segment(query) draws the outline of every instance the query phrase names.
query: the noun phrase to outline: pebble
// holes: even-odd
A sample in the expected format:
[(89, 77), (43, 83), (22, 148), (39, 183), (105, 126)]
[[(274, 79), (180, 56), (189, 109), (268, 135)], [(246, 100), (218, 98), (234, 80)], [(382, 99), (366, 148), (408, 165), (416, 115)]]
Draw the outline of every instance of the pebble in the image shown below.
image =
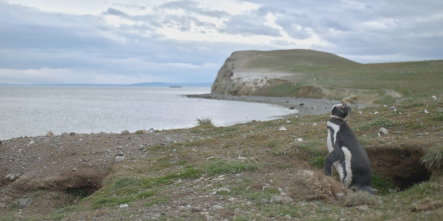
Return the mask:
[(130, 206), (127, 204), (120, 204), (120, 208), (128, 208)]
[(296, 138), (295, 140), (299, 142), (303, 142), (303, 139), (301, 138)]
[(14, 181), (16, 178), (17, 177), (13, 174), (9, 174), (7, 175), (6, 175), (5, 179), (10, 179), (8, 180)]
[(379, 129), (378, 133), (381, 134), (385, 135), (388, 134), (388, 130), (386, 128), (383, 127), (379, 128)]
[(223, 207), (219, 205), (214, 205), (211, 207), (211, 211), (212, 209), (214, 211), (223, 209)]
[(270, 202), (273, 203), (278, 204), (282, 204), (282, 200), (283, 200), (281, 196), (277, 195), (273, 195), (275, 196), (272, 196)]
[(116, 162), (120, 162), (124, 160), (124, 157), (122, 156), (116, 156), (115, 161)]

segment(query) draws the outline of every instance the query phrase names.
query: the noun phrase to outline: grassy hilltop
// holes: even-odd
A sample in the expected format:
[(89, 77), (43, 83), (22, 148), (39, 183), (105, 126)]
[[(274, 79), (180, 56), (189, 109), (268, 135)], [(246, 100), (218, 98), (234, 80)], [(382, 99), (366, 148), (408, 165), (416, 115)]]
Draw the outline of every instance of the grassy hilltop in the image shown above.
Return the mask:
[[(39, 169), (33, 174), (25, 174), (14, 182), (0, 180), (0, 220), (233, 220), (237, 221), (250, 220), (440, 220), (443, 215), (443, 134), (442, 61), (434, 61), (376, 64), (360, 64), (329, 54), (310, 51), (295, 54), (290, 51), (265, 53), (257, 52), (247, 62), (237, 63), (240, 67), (277, 69), (305, 76), (297, 85), (281, 85), (263, 93), (272, 92), (290, 96), (291, 88), (303, 85), (319, 85), (332, 89), (337, 87), (374, 90), (390, 88), (403, 95), (401, 99), (385, 99), (365, 108), (353, 108), (348, 121), (370, 157), (373, 174), (373, 188), (378, 189), (378, 195), (372, 196), (343, 189), (335, 173), (332, 178), (323, 176), (323, 161), (327, 153), (325, 125), (329, 114), (296, 117), (262, 122), (255, 121), (226, 127), (215, 127), (209, 119), (199, 119), (194, 128), (147, 133), (140, 131), (128, 134), (76, 134), (64, 136), (49, 136), (30, 138), (19, 138), (3, 141), (1, 160), (8, 165), (16, 164), (20, 168), (30, 164)], [(15, 201), (20, 198), (33, 198), (32, 204), (21, 210)], [(20, 163), (20, 156), (31, 154), (23, 159), (27, 163)], [(380, 128), (387, 128), (388, 134), (381, 133)]]
[(351, 61), (333, 54), (311, 50), (279, 50), (275, 51), (244, 51), (234, 52), (233, 67), (234, 72), (244, 70), (258, 70), (265, 71), (271, 75), (275, 73), (292, 73), (293, 77), (277, 84), (269, 84), (251, 95), (306, 97), (314, 94), (305, 91), (304, 87), (315, 87), (324, 89), (323, 94), (314, 98), (330, 98), (340, 100), (344, 97), (355, 94), (360, 95), (363, 102), (376, 103), (389, 103), (396, 100), (397, 96), (421, 99), (433, 94), (438, 95), (443, 95), (443, 60), (409, 62), (362, 64)]

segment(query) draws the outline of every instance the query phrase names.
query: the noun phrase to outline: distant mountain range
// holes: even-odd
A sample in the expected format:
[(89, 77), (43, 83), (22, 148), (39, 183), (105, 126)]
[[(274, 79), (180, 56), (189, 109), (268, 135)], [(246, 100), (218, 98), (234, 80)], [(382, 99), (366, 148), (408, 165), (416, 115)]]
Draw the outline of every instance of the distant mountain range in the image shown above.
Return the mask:
[(107, 87), (111, 86), (128, 87), (169, 87), (173, 88), (186, 87), (211, 87), (212, 83), (213, 82), (201, 83), (177, 83), (155, 82), (142, 82), (144, 83), (126, 84), (12, 84), (0, 83), (0, 86), (65, 86), (92, 87)]

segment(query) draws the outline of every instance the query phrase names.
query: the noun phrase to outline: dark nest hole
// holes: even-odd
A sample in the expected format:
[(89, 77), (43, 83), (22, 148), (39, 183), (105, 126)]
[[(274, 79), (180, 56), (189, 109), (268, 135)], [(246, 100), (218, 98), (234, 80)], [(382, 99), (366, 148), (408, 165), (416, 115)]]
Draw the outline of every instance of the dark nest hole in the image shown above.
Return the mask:
[(66, 189), (65, 192), (66, 194), (76, 198), (81, 199), (85, 198), (91, 195), (100, 188), (93, 186), (82, 186), (84, 187), (70, 188)]
[[(376, 175), (373, 179), (373, 185), (380, 185), (374, 188), (394, 188), (397, 190), (404, 190), (416, 184), (429, 180), (431, 176), (431, 172), (425, 167), (420, 158), (424, 155), (424, 150), (420, 148), (389, 148), (391, 147), (384, 148), (378, 147), (380, 148), (372, 148), (366, 150), (369, 156), (371, 163), (371, 168)], [(387, 180), (387, 182), (381, 182), (375, 183), (381, 179)]]

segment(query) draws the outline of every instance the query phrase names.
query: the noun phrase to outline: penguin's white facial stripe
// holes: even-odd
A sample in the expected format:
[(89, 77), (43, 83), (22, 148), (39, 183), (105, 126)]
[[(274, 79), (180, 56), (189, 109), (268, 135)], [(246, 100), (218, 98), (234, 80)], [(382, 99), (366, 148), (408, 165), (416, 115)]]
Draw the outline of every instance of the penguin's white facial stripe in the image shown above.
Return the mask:
[(344, 154), (345, 161), (346, 177), (344, 177), (343, 183), (344, 183), (348, 188), (352, 181), (352, 174), (351, 163), (352, 155), (348, 148), (347, 148), (343, 146), (341, 148)]

